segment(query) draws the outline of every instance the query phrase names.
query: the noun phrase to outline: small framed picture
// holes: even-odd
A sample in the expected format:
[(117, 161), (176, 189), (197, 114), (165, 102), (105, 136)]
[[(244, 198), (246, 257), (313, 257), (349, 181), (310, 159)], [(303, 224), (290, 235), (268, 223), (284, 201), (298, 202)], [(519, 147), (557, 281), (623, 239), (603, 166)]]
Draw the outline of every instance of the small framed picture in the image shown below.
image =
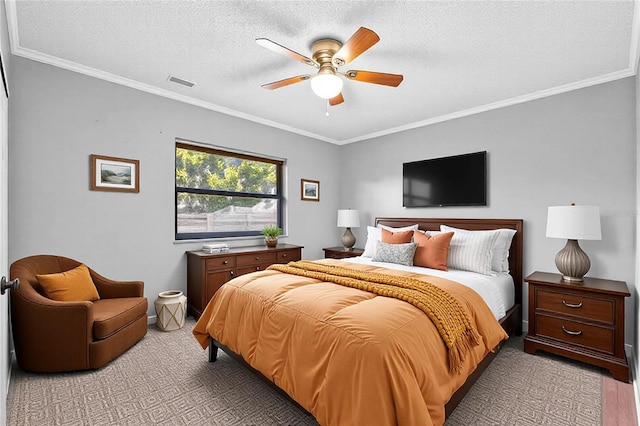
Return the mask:
[(320, 197), (319, 191), (320, 183), (319, 181), (305, 179), (301, 179), (301, 200), (312, 201), (319, 201)]
[(92, 154), (90, 157), (91, 173), (90, 190), (128, 192), (139, 193), (139, 161), (135, 160), (104, 156)]

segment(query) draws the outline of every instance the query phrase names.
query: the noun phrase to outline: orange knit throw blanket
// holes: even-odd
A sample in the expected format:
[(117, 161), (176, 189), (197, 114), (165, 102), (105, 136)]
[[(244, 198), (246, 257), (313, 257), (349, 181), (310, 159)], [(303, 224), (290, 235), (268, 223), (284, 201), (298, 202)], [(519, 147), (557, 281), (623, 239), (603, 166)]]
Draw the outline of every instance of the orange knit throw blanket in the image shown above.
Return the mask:
[(480, 337), (459, 301), (442, 289), (432, 284), (414, 278), (397, 276), (373, 272), (363, 271), (337, 266), (333, 266), (307, 261), (296, 261), (286, 265), (278, 264), (271, 265), (268, 269), (330, 282), (370, 292), (377, 295), (396, 298), (410, 303), (425, 312), (437, 328), (448, 349), (450, 372), (459, 372), (463, 362), (465, 353), (480, 342)]

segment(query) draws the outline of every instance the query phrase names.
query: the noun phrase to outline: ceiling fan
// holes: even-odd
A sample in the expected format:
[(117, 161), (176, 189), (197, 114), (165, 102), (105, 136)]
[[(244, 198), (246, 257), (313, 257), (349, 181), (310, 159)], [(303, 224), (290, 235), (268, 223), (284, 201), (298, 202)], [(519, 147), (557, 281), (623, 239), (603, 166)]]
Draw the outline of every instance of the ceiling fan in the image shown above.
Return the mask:
[(316, 75), (304, 74), (265, 84), (260, 87), (271, 90), (308, 80), (310, 80), (312, 89), (316, 95), (324, 99), (328, 99), (329, 105), (335, 106), (345, 101), (342, 94), (343, 80), (337, 75), (341, 75), (350, 80), (396, 87), (404, 80), (402, 75), (359, 70), (350, 70), (346, 72), (339, 72), (338, 68), (349, 63), (371, 47), (381, 39), (374, 31), (361, 26), (344, 45), (335, 39), (318, 39), (311, 46), (312, 58), (307, 57), (270, 40), (265, 38), (257, 38), (256, 43), (270, 50), (319, 69)]

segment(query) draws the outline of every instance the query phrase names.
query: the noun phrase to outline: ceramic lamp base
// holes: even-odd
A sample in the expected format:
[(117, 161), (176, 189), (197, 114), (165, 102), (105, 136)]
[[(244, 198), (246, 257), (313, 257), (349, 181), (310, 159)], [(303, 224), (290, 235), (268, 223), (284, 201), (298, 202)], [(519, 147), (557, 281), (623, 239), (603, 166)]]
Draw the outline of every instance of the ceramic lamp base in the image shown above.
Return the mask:
[(341, 239), (342, 246), (347, 250), (351, 249), (355, 244), (356, 240), (355, 236), (354, 235), (349, 227), (347, 227)]
[(577, 240), (570, 240), (567, 241), (566, 246), (557, 254), (555, 259), (556, 267), (563, 276), (564, 281), (579, 282), (583, 281), (583, 276), (590, 270), (590, 261), (588, 256), (580, 247)]

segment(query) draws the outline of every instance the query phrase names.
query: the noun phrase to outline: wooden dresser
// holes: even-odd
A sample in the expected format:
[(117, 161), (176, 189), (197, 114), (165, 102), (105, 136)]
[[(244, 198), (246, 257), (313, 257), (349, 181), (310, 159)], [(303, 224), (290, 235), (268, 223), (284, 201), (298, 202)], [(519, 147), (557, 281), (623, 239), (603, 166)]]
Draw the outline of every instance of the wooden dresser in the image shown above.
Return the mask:
[(565, 356), (572, 359), (592, 364), (609, 370), (614, 378), (625, 382), (629, 382), (629, 369), (624, 350), (625, 297), (631, 296), (625, 282), (586, 277), (583, 282), (563, 282), (561, 274), (535, 272), (524, 279), (529, 285), (529, 331), (524, 340), (524, 350), (529, 353), (541, 350)]
[(209, 301), (220, 287), (234, 277), (256, 271), (263, 270), (272, 264), (300, 260), (303, 247), (289, 244), (280, 244), (273, 248), (263, 246), (241, 247), (231, 248), (227, 253), (212, 254), (201, 251), (187, 251), (187, 314), (199, 318)]

